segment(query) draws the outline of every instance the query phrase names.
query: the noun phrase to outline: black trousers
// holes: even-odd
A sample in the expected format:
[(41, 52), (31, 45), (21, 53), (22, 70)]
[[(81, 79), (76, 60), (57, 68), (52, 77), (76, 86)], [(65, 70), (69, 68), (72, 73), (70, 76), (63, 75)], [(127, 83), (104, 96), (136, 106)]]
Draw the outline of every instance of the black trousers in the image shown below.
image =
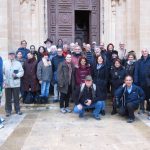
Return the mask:
[(125, 111), (119, 111), (119, 114), (122, 116), (128, 115), (129, 118), (134, 119), (135, 118), (134, 114), (135, 110), (137, 110), (139, 106), (139, 104), (137, 104), (130, 102), (131, 103), (127, 103), (125, 107)]
[[(146, 110), (149, 111), (150, 111), (150, 87), (147, 86), (143, 86), (142, 88), (145, 94), (145, 100), (147, 101)], [(144, 106), (144, 102), (146, 101), (143, 101), (140, 105), (140, 109), (143, 110), (145, 110)]]
[(14, 100), (14, 108), (16, 112), (16, 113), (20, 111), (19, 97), (20, 89), (19, 87), (15, 88), (6, 88), (5, 91), (6, 102), (5, 103), (5, 109), (6, 113), (11, 113), (12, 111), (12, 97)]
[(60, 93), (60, 108), (64, 108), (69, 107), (69, 101), (71, 94), (71, 85), (70, 87), (69, 85), (67, 94), (63, 93)]

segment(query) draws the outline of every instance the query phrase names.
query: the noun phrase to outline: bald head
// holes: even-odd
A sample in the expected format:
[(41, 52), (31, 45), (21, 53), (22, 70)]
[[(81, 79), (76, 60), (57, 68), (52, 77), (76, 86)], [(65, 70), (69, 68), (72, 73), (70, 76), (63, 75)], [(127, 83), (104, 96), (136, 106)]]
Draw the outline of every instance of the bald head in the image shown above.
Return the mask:
[(149, 50), (147, 48), (143, 48), (141, 52), (143, 57), (146, 57), (144, 58), (148, 57), (149, 54)]

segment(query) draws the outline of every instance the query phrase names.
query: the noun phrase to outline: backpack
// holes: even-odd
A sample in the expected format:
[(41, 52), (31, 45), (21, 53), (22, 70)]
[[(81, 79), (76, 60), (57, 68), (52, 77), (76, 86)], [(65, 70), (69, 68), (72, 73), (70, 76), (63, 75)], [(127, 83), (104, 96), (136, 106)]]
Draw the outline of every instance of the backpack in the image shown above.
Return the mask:
[(23, 103), (28, 104), (32, 104), (34, 102), (34, 98), (31, 92), (28, 92), (28, 93), (23, 102)]

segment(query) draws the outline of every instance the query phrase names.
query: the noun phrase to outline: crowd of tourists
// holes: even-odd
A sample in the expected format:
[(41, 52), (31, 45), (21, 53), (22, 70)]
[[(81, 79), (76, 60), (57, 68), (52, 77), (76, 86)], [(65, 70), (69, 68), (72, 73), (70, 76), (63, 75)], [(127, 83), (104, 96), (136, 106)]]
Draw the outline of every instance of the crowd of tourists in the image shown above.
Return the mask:
[[(93, 117), (97, 120), (101, 120), (101, 115), (105, 115), (106, 109), (106, 100), (110, 100), (112, 103), (112, 115), (118, 113), (123, 116), (128, 116), (127, 123), (132, 123), (135, 119), (134, 112), (138, 109), (138, 114), (147, 113), (150, 117), (150, 59), (149, 50), (144, 47), (141, 51), (141, 59), (136, 59), (136, 52), (133, 50), (126, 50), (124, 43), (120, 43), (117, 51), (112, 43), (110, 43), (106, 46), (102, 42), (98, 45), (95, 41), (91, 45), (84, 42), (81, 46), (76, 43), (64, 44), (60, 38), (55, 46), (49, 38), (36, 50), (36, 46), (31, 45), (29, 50), (27, 47), (27, 43), (25, 40), (21, 41), (21, 47), (16, 51), (9, 51), (8, 58), (5, 62), (0, 57), (0, 97), (2, 97), (3, 89), (5, 89), (5, 107), (6, 117), (12, 116), (12, 104), (14, 104), (15, 114), (22, 115), (20, 108), (20, 102), (28, 104), (33, 103), (44, 104), (49, 103), (49, 97), (53, 98), (53, 103), (58, 103), (60, 108), (60, 113), (69, 113), (73, 112), (79, 114), (79, 118), (83, 118), (86, 112), (92, 112)], [(4, 119), (0, 118), (0, 128), (4, 127), (3, 125)], [(74, 107), (70, 109), (70, 103), (74, 103)]]

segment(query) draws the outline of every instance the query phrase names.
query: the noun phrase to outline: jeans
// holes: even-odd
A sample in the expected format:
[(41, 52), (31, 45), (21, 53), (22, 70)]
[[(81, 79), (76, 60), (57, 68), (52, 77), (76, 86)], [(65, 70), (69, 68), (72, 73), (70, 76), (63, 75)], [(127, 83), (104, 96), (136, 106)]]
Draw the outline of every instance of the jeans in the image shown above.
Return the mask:
[(59, 84), (54, 84), (54, 100), (58, 100), (59, 98), (58, 85)]
[(50, 82), (48, 81), (42, 81), (41, 88), (41, 96), (44, 97), (48, 97), (49, 95)]
[(101, 109), (102, 111), (103, 105), (103, 101), (99, 101), (95, 103), (90, 105), (91, 106), (83, 106), (82, 104), (82, 109), (80, 109), (82, 110), (78, 109), (77, 104), (74, 108), (74, 113), (76, 113), (80, 115), (84, 115), (86, 109), (92, 108), (96, 108), (93, 110), (93, 115), (95, 116), (99, 116), (100, 114)]

